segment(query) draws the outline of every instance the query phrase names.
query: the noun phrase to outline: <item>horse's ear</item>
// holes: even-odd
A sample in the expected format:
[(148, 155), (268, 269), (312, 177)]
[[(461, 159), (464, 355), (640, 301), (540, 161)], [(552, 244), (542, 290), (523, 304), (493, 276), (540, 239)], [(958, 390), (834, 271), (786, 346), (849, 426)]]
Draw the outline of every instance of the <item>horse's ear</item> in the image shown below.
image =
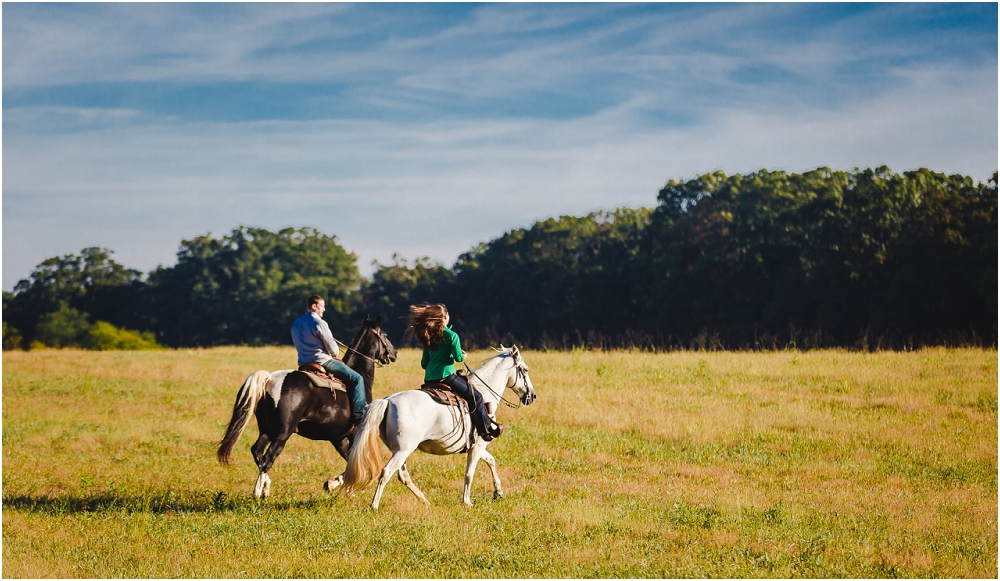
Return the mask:
[(382, 323), (382, 316), (381, 313), (378, 317), (378, 318), (375, 323), (375, 327), (378, 328), (380, 328)]
[(365, 317), (364, 322), (367, 323), (371, 321), (369, 315), (366, 313)]

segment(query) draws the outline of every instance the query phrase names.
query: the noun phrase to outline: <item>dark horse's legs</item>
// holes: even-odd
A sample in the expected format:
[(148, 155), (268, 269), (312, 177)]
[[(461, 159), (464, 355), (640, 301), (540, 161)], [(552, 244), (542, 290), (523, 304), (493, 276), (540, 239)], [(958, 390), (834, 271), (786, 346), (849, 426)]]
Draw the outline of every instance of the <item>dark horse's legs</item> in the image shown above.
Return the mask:
[(287, 441), (295, 431), (295, 424), (288, 426), (282, 426), (283, 429), (271, 443), (267, 450), (263, 455), (258, 465), (260, 472), (267, 473), (275, 460), (281, 453)]
[(270, 478), (268, 473), (276, 458), (281, 454), (288, 439), (294, 434), (308, 405), (302, 400), (309, 394), (288, 385), (288, 393), (284, 395), (272, 411), (264, 411), (259, 406), (257, 414), (258, 425), (261, 429), (260, 435), (252, 448), (252, 453), (259, 470), (258, 478), (254, 490), (254, 495), (259, 498), (268, 496), (270, 491)]
[(260, 467), (265, 449), (269, 441), (267, 434), (263, 432), (261, 432), (257, 440), (252, 447), (251, 450), (256, 466)]
[[(332, 440), (331, 442), (339, 454), (346, 460), (347, 460), (353, 440), (353, 436), (355, 435), (355, 431), (352, 429), (347, 437), (344, 437), (338, 440)], [(324, 489), (331, 492), (343, 484), (343, 474), (342, 474), (330, 480), (329, 480), (324, 483)]]
[(353, 440), (354, 434), (352, 430), (351, 436), (342, 438), (342, 439), (333, 441), (332, 443), (336, 450), (341, 455), (343, 459), (347, 460)]

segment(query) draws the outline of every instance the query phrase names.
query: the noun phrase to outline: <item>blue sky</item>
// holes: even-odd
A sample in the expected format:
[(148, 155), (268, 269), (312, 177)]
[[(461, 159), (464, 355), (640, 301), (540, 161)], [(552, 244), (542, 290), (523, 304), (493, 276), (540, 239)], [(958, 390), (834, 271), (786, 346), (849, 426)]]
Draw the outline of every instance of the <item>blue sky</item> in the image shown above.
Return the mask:
[(986, 181), (998, 166), (998, 9), (996, 4), (318, 4), (3, 4), (3, 288), (8, 291), (43, 259), (97, 245), (111, 248), (119, 262), (142, 271), (174, 263), (180, 240), (207, 233), (223, 235), (242, 224), (270, 228), (312, 226), (337, 237), (368, 274), (373, 260), (429, 256), (447, 265), (473, 246), (543, 218), (625, 206), (653, 206), (664, 182), (720, 169), (732, 174), (766, 168), (802, 172), (822, 165), (844, 170), (886, 164), (897, 171), (926, 167)]

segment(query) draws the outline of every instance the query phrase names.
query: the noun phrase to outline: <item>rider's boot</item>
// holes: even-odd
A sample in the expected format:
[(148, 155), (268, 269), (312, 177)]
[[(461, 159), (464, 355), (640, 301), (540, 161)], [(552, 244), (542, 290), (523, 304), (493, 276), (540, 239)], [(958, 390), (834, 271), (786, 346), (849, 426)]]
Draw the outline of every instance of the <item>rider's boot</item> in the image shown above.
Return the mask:
[(492, 427), (486, 429), (486, 435), (482, 437), (487, 441), (491, 441), (495, 438), (500, 436), (504, 429), (503, 425), (492, 419), (492, 405), (489, 403), (484, 403), (485, 420), (491, 423)]
[(471, 412), (473, 423), (480, 438), (486, 441), (491, 441), (502, 433), (503, 429), (502, 425), (491, 420), (489, 416), (484, 413), (482, 414)]
[(368, 406), (364, 406), (366, 407), (359, 410), (352, 410), (350, 421), (352, 427), (359, 425)]
[(492, 427), (488, 429), (488, 432), (486, 436), (484, 436), (484, 440), (491, 441), (495, 438), (499, 437), (503, 433), (504, 429), (503, 425), (497, 422), (492, 422)]

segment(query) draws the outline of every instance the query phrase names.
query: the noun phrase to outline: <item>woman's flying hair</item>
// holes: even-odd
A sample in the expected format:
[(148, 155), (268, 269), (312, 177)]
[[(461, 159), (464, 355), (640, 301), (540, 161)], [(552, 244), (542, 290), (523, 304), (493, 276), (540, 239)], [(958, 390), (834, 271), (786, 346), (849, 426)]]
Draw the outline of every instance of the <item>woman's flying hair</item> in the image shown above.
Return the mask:
[(445, 318), (448, 312), (444, 304), (423, 303), (410, 306), (409, 326), (418, 342), (422, 347), (433, 350), (439, 347), (443, 338), (445, 326)]

